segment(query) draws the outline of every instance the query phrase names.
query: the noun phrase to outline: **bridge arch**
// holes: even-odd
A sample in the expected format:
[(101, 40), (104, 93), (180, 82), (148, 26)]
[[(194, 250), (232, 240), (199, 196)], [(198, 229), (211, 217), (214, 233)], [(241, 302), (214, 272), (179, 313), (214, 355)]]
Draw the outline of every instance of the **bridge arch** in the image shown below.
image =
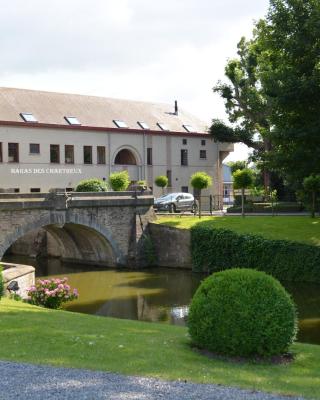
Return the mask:
[(39, 214), (38, 218), (31, 216), (27, 217), (21, 225), (15, 227), (5, 236), (5, 240), (0, 245), (0, 260), (7, 250), (19, 239), (28, 234), (41, 228), (49, 233), (56, 243), (59, 250), (59, 255), (63, 260), (70, 261), (92, 263), (109, 266), (124, 265), (126, 261), (126, 258), (120, 249), (110, 230), (106, 227), (101, 225), (94, 215), (87, 216), (80, 213), (50, 213)]

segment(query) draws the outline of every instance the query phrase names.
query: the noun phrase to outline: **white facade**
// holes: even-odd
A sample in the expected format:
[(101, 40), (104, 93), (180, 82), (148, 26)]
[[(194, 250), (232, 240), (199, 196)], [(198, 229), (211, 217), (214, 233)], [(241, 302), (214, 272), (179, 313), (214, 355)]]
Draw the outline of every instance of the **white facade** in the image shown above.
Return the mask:
[[(220, 195), (219, 184), (221, 180), (221, 151), (226, 151), (226, 145), (215, 143), (211, 137), (196, 137), (187, 135), (173, 136), (137, 133), (105, 132), (96, 132), (88, 131), (5, 126), (0, 126), (0, 143), (2, 143), (2, 163), (0, 163), (0, 189), (6, 191), (30, 192), (38, 189), (42, 192), (47, 192), (53, 188), (74, 188), (80, 180), (95, 177), (107, 180), (111, 172), (127, 169), (133, 182), (144, 178), (154, 190), (155, 196), (161, 195), (161, 190), (154, 185), (154, 178), (160, 175), (167, 175), (171, 170), (171, 187), (167, 190), (174, 191), (181, 191), (184, 186), (191, 192), (190, 177), (196, 171), (204, 171), (213, 177), (214, 186), (206, 194)], [(136, 160), (136, 165), (119, 165), (115, 164), (116, 155), (123, 149), (127, 149), (132, 152)], [(18, 143), (18, 162), (9, 162), (8, 151), (9, 143)], [(50, 145), (59, 145), (60, 157), (60, 163), (50, 163)], [(65, 145), (74, 146), (74, 164), (65, 163)], [(92, 146), (92, 164), (84, 164), (84, 146)], [(97, 164), (97, 146), (105, 147), (105, 164)], [(188, 151), (188, 166), (181, 166), (181, 151), (184, 149)], [(30, 144), (39, 144), (39, 154), (30, 154)], [(147, 165), (147, 148), (152, 148), (152, 165)], [(207, 158), (200, 158), (200, 150), (205, 150)], [(183, 144), (186, 140), (187, 144)]]
[[(170, 112), (170, 106), (166, 105), (53, 93), (13, 89), (0, 89), (0, 191), (33, 192), (39, 191), (46, 192), (55, 188), (75, 188), (80, 180), (94, 177), (107, 180), (111, 172), (127, 169), (132, 181), (147, 180), (148, 186), (152, 187), (157, 198), (163, 191), (154, 185), (154, 179), (160, 175), (171, 176), (171, 186), (166, 190), (172, 192), (191, 191), (190, 178), (195, 171), (206, 171), (213, 179), (214, 185), (202, 194), (223, 195), (222, 161), (233, 149), (233, 145), (215, 142), (210, 135), (205, 133), (204, 125), (200, 121), (186, 113)], [(74, 116), (80, 120), (81, 126), (70, 126), (64, 119), (65, 115)], [(23, 121), (20, 113), (29, 112), (36, 117), (37, 124)], [(84, 146), (91, 146), (92, 158), (89, 163), (84, 163)], [(132, 156), (128, 163), (116, 157), (122, 149)], [(129, 125), (124, 129), (115, 127), (113, 118), (120, 118)], [(73, 160), (66, 160), (65, 146), (72, 146)], [(58, 145), (59, 155), (53, 163), (51, 145)], [(98, 163), (97, 146), (106, 156)], [(184, 128), (184, 124), (189, 124), (196, 128), (192, 134)], [(157, 122), (162, 122), (169, 126), (168, 131), (162, 131)], [(150, 128), (142, 129), (137, 121), (145, 121)]]

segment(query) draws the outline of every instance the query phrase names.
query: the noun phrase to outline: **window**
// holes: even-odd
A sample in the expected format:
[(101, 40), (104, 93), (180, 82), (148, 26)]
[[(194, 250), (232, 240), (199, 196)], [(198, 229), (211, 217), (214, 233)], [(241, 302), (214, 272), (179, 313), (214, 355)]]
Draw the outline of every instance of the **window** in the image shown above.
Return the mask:
[(29, 146), (29, 153), (32, 154), (40, 154), (40, 144), (30, 143)]
[(20, 113), (20, 115), (25, 122), (29, 122), (33, 123), (38, 122), (37, 120), (32, 113)]
[(187, 166), (188, 164), (188, 150), (186, 149), (181, 149), (181, 165), (183, 166)]
[(190, 125), (183, 125), (183, 127), (186, 131), (190, 133), (195, 132), (195, 129)]
[(11, 163), (15, 163), (19, 162), (19, 144), (17, 143), (8, 143), (8, 162)]
[(39, 193), (40, 192), (40, 188), (31, 188), (30, 191), (32, 193)]
[(84, 164), (92, 164), (92, 146), (84, 146), (83, 149), (84, 160)]
[(53, 163), (60, 163), (60, 147), (59, 145), (51, 144), (50, 147), (50, 162)]
[(97, 146), (97, 164), (106, 164), (106, 153), (105, 146)]
[(157, 123), (157, 124), (162, 131), (169, 131), (168, 127), (163, 123)]
[(150, 129), (147, 123), (140, 121), (136, 122), (139, 124), (142, 129), (148, 130)]
[(152, 155), (152, 148), (147, 148), (147, 165), (151, 165), (153, 164)]
[(187, 145), (187, 139), (182, 139), (182, 143), (183, 145)]
[(13, 191), (14, 189), (14, 193), (20, 193), (20, 189), (18, 188), (14, 188)]
[(121, 120), (113, 120), (113, 121), (118, 128), (128, 128), (127, 124), (123, 121)]
[(168, 180), (168, 187), (171, 187), (172, 185), (172, 172), (171, 170), (167, 170), (167, 173), (166, 173)]
[(188, 193), (189, 192), (188, 187), (189, 186), (182, 186), (181, 188), (181, 192), (186, 193)]
[(65, 164), (74, 164), (74, 146), (72, 145), (65, 145)]
[(71, 125), (81, 125), (81, 124), (77, 118), (77, 117), (70, 116), (66, 116), (64, 117), (67, 122)]
[(1, 164), (3, 161), (3, 157), (2, 146), (2, 142), (0, 142), (0, 160)]
[(67, 192), (73, 192), (74, 190), (74, 188), (71, 188), (69, 187), (64, 190)]
[(200, 150), (200, 159), (206, 159), (207, 158), (206, 151), (207, 150)]
[(204, 146), (206, 145), (206, 140), (201, 140), (201, 145)]

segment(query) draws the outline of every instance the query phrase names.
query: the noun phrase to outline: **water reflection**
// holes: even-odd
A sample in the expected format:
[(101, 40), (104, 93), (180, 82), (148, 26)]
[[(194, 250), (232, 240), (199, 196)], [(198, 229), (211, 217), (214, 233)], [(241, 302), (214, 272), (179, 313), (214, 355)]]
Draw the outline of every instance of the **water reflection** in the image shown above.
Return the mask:
[[(72, 287), (76, 287), (79, 291), (80, 295), (79, 299), (66, 305), (67, 310), (104, 316), (137, 320), (168, 323), (178, 325), (185, 325), (188, 312), (188, 306), (194, 293), (204, 276), (187, 271), (159, 268), (143, 270), (103, 270), (90, 265), (63, 264), (57, 259), (53, 259), (37, 261), (25, 257), (7, 256), (7, 261), (36, 265), (36, 273), (38, 277), (57, 276), (61, 277), (67, 276)], [(298, 307), (300, 330), (298, 340), (304, 342), (320, 344), (320, 285), (308, 284), (290, 284), (284, 283), (285, 287), (292, 295)]]

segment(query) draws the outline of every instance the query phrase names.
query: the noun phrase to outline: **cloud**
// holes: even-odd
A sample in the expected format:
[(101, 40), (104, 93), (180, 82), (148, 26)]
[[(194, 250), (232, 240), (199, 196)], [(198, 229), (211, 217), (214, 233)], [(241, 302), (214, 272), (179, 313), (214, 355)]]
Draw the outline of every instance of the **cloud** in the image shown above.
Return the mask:
[(225, 62), (235, 55), (237, 42), (244, 35), (248, 36), (252, 30), (253, 20), (262, 17), (267, 12), (268, 0), (163, 0), (159, 1), (141, 0), (58, 0), (51, 1), (35, 0), (10, 0), (0, 12), (0, 50), (1, 54), (0, 75), (1, 85), (6, 86), (100, 95), (111, 97), (170, 102), (178, 98), (180, 105), (208, 122), (215, 117), (225, 118), (223, 101), (212, 93), (212, 88), (218, 79), (223, 79)]

